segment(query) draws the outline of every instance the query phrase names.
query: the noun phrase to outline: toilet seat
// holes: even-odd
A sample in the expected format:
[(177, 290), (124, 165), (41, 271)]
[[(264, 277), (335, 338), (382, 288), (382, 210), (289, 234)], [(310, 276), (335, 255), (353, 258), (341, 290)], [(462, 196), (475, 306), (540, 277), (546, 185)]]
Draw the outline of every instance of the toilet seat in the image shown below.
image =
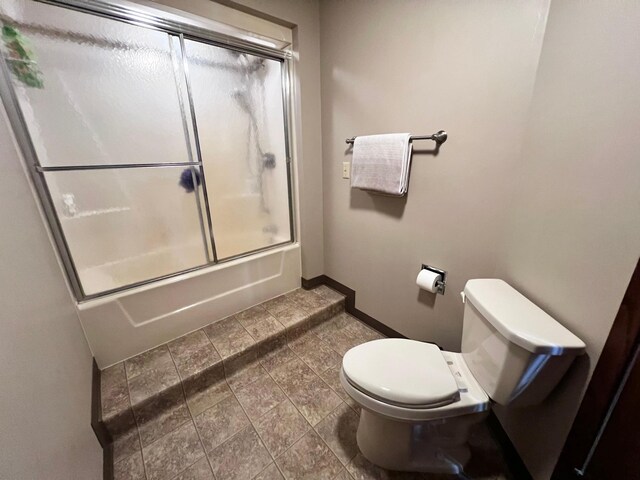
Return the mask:
[(356, 388), (368, 395), (390, 404), (410, 408), (426, 408), (447, 405), (460, 398), (456, 382), (439, 348), (434, 344), (405, 339), (381, 339), (362, 344), (349, 350), (344, 356), (343, 367), (346, 379)]
[[(489, 398), (469, 370), (461, 354), (439, 350), (435, 345), (403, 339), (382, 339), (367, 343), (379, 343), (375, 346), (360, 350), (356, 347), (345, 354), (340, 374), (341, 384), (350, 396), (365, 409), (393, 419), (408, 421), (424, 421), (487, 411), (490, 406)], [(407, 372), (418, 365), (420, 352), (426, 353), (419, 368), (414, 371), (441, 375), (443, 382), (431, 384), (423, 380), (419, 386), (415, 385), (420, 380), (419, 375), (409, 375), (413, 384), (409, 385), (401, 381), (392, 384), (401, 387), (401, 393), (384, 389), (385, 385), (390, 385), (388, 376), (389, 372), (395, 372), (398, 379), (397, 371)], [(448, 371), (448, 377), (455, 386), (455, 395), (447, 397), (447, 382), (444, 378), (446, 374), (442, 369), (442, 362)], [(380, 377), (376, 374), (384, 360), (395, 359), (392, 363), (387, 363)], [(400, 351), (412, 352), (399, 357), (391, 353)], [(429, 365), (427, 361), (436, 359), (434, 365)], [(419, 344), (427, 348), (417, 348), (413, 344)], [(379, 354), (380, 360), (374, 358), (373, 354)], [(425, 403), (424, 398), (432, 399)], [(435, 354), (440, 356), (441, 364)]]

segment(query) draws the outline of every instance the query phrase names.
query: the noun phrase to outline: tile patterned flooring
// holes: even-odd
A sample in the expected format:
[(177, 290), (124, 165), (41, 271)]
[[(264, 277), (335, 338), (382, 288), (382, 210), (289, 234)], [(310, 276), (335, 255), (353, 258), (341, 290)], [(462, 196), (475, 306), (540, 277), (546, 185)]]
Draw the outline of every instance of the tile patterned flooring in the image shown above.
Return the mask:
[[(177, 374), (182, 378), (204, 369), (206, 375), (182, 390), (169, 388), (169, 393), (141, 406), (134, 414), (136, 426), (119, 435), (114, 444), (114, 480), (221, 480), (332, 479), (353, 480), (376, 479), (445, 479), (457, 477), (390, 472), (374, 467), (359, 453), (355, 437), (360, 411), (340, 385), (338, 377), (342, 356), (352, 346), (383, 337), (343, 311), (301, 334), (279, 337), (278, 344), (263, 355), (239, 353), (267, 331), (273, 331), (296, 322), (300, 312), (318, 308), (309, 303), (300, 302), (292, 307), (290, 298), (279, 297), (258, 308), (235, 315), (232, 327), (220, 326), (220, 322), (169, 343), (167, 347), (151, 350), (106, 373), (103, 385), (114, 402), (130, 401), (114, 377), (125, 375), (133, 404), (138, 397), (136, 378), (146, 378), (138, 390), (172, 385)], [(483, 425), (472, 439), (473, 458), (469, 466), (474, 476), (459, 477), (490, 480), (507, 478), (504, 461)], [(233, 357), (240, 369), (205, 369), (223, 359)], [(338, 294), (324, 286), (314, 290), (317, 297), (338, 299)], [(314, 298), (305, 293), (305, 302), (314, 302)], [(197, 394), (189, 395), (189, 387)]]

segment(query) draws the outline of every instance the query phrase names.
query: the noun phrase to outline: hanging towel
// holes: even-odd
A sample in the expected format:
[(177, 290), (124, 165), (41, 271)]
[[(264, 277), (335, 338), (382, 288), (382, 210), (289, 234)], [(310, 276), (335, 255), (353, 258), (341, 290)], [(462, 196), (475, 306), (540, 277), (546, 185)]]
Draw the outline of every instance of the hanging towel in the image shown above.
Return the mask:
[(400, 133), (398, 134), (387, 134), (356, 137), (354, 142), (351, 171), (351, 187), (365, 190), (375, 193), (396, 196), (403, 196), (407, 193), (410, 161), (411, 157), (410, 133)]

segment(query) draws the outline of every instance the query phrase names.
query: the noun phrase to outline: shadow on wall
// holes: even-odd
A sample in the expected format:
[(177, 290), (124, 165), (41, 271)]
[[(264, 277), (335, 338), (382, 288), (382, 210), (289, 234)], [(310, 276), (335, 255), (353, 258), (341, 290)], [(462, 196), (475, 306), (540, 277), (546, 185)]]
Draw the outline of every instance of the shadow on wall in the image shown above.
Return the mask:
[[(503, 426), (514, 444), (522, 444), (522, 442), (537, 443), (545, 446), (536, 452), (537, 458), (528, 458), (527, 465), (533, 477), (537, 478), (543, 474), (535, 469), (536, 465), (542, 464), (543, 457), (552, 455), (561, 450), (573, 420), (567, 422), (565, 418), (568, 412), (576, 413), (581, 400), (580, 393), (587, 381), (591, 362), (590, 357), (586, 354), (577, 357), (558, 385), (550, 394), (541, 405), (522, 408), (506, 408), (499, 405), (494, 405), (494, 410)], [(535, 417), (537, 426), (553, 424), (566, 425), (567, 432), (556, 432), (550, 437), (548, 428), (535, 428), (530, 421)]]
[(401, 197), (393, 197), (373, 194), (359, 189), (351, 189), (350, 202), (350, 208), (360, 210), (373, 210), (384, 215), (400, 219), (403, 215), (407, 200), (407, 196)]
[(417, 298), (418, 302), (432, 309), (435, 308), (436, 298), (437, 298), (437, 294), (418, 288), (418, 293)]
[[(410, 193), (410, 191), (403, 197), (393, 197), (373, 194), (357, 189), (351, 189), (350, 202), (350, 208), (358, 210), (372, 210), (391, 217), (399, 219), (403, 217), (404, 212), (407, 201), (407, 197)], [(418, 157), (429, 156), (437, 156), (439, 152), (439, 147), (432, 149), (413, 149), (412, 154), (412, 162), (422, 160)], [(419, 296), (419, 301), (433, 308), (435, 302), (432, 298), (430, 302), (423, 301)], [(345, 156), (350, 156), (352, 152), (352, 148), (350, 147), (345, 150)], [(410, 185), (411, 170), (409, 173), (409, 183)]]

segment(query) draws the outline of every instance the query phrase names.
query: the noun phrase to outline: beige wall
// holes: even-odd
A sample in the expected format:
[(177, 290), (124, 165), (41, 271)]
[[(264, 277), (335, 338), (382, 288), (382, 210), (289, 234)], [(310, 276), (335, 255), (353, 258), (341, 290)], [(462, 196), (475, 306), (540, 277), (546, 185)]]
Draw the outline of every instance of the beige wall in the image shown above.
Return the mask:
[(0, 437), (0, 478), (8, 480), (39, 479), (102, 479), (102, 451), (90, 427), (91, 355), (62, 274), (10, 135), (3, 108), (0, 108), (0, 225), (0, 244), (2, 248), (2, 267), (0, 271), (0, 289), (2, 293), (2, 311), (0, 315)]
[[(321, 3), (322, 93), (324, 173), (325, 273), (357, 291), (357, 307), (411, 338), (433, 341), (447, 349), (459, 349), (462, 323), (462, 304), (458, 295), (468, 278), (492, 276), (495, 268), (497, 242), (500, 237), (512, 169), (519, 152), (537, 66), (548, 5), (548, 0), (527, 2), (399, 1), (326, 1)], [(423, 135), (441, 129), (449, 131), (449, 139), (438, 156), (414, 153), (408, 197), (404, 200), (375, 196), (349, 188), (349, 181), (342, 179), (342, 162), (352, 158), (345, 150), (345, 138), (355, 135), (407, 131)], [(422, 263), (429, 263), (449, 271), (447, 296), (436, 296), (420, 291), (414, 281)], [(414, 148), (432, 148), (433, 142), (420, 142)]]
[[(407, 336), (436, 342), (446, 349), (459, 349), (462, 308), (457, 294), (469, 278), (498, 276), (506, 279), (586, 341), (589, 350), (543, 406), (533, 409), (507, 412), (497, 407), (499, 417), (536, 480), (549, 478), (562, 447), (588, 379), (600, 353), (640, 251), (640, 143), (636, 131), (640, 121), (640, 53), (635, 49), (640, 8), (636, 2), (577, 1), (539, 2), (433, 2), (331, 1), (321, 2), (322, 88), (324, 171), (325, 273), (358, 291), (357, 307)], [(341, 179), (342, 162), (351, 160), (343, 141), (351, 135), (400, 131), (430, 133), (443, 127), (451, 135), (438, 157), (414, 154), (409, 195), (404, 201), (349, 190), (348, 180)], [(417, 290), (413, 280), (422, 261), (449, 270), (448, 295), (435, 297)]]
[(272, 20), (280, 21), (293, 27), (294, 69), (292, 93), (296, 100), (295, 150), (298, 170), (300, 241), (302, 250), (302, 277), (311, 278), (324, 273), (323, 212), (323, 183), (320, 89), (320, 41), (319, 4), (318, 0), (241, 0), (233, 1), (223, 0), (218, 3), (235, 7), (239, 5), (248, 9), (251, 14), (264, 14)]
[(588, 357), (574, 367), (558, 391), (539, 408), (507, 412), (497, 409), (501, 420), (535, 478), (549, 478), (574, 417), (581, 393), (601, 351), (640, 253), (640, 137), (637, 132), (640, 121), (640, 52), (638, 48), (638, 26), (640, 22), (640, 4), (635, 2), (563, 0), (552, 2), (540, 62), (525, 141), (514, 182), (515, 189), (503, 243), (500, 249), (498, 275), (513, 284), (586, 342)]

